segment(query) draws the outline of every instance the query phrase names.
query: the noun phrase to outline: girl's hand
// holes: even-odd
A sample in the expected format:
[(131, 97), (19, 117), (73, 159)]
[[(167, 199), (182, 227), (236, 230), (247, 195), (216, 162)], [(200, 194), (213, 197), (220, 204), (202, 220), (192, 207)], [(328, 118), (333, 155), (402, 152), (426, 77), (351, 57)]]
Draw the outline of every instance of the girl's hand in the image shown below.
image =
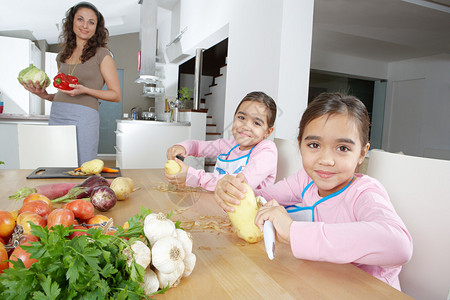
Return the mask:
[(173, 158), (181, 167), (181, 171), (178, 173), (174, 175), (170, 175), (166, 173), (165, 174), (166, 177), (169, 183), (173, 184), (180, 187), (185, 187), (186, 183), (187, 171), (188, 173), (189, 166), (182, 161), (177, 158)]
[(293, 221), (287, 212), (284, 207), (279, 205), (276, 200), (271, 200), (261, 207), (258, 212), (255, 218), (255, 223), (262, 232), (263, 230), (265, 221), (268, 220), (272, 222), (274, 226), (276, 233), (277, 240), (284, 243), (289, 244), (290, 242), (290, 227)]
[(243, 199), (246, 192), (245, 185), (241, 184), (246, 182), (245, 176), (241, 172), (236, 176), (228, 175), (228, 174), (223, 177), (218, 181), (214, 192), (214, 196), (217, 203), (220, 207), (226, 211), (233, 212), (234, 208), (226, 204), (230, 203), (238, 206), (240, 202), (239, 199)]
[(47, 93), (46, 88), (47, 81), (44, 81), (44, 85), (40, 86), (39, 81), (34, 82), (34, 84), (30, 79), (27, 83), (23, 82), (22, 84), (25, 89), (30, 92), (40, 97), (40, 98), (47, 99), (49, 94)]
[(177, 155), (181, 155), (184, 157), (186, 157), (186, 150), (183, 146), (179, 145), (175, 145), (169, 148), (168, 147), (167, 154), (166, 153), (167, 157), (168, 160), (175, 159)]
[(86, 94), (88, 88), (80, 84), (69, 84), (69, 87), (73, 88), (73, 90), (67, 90), (57, 89), (63, 93), (67, 94), (71, 96), (75, 96), (81, 94)]

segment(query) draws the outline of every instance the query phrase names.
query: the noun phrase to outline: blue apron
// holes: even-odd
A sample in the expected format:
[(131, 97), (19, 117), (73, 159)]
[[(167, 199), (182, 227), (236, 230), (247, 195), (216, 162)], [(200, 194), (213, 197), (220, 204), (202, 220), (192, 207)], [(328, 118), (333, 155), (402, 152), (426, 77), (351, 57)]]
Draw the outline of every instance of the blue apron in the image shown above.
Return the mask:
[[(329, 195), (324, 197), (316, 202), (311, 206), (302, 207), (295, 205), (285, 206), (286, 210), (294, 221), (305, 221), (314, 222), (314, 210), (317, 205), (323, 202), (340, 194), (348, 188), (352, 182), (353, 178), (346, 186), (339, 190)], [(307, 190), (314, 182), (313, 180), (306, 186), (302, 192), (302, 199), (304, 199), (304, 195)]]
[(239, 146), (239, 144), (238, 144), (232, 148), (228, 153), (224, 154), (219, 154), (217, 158), (216, 164), (214, 170), (215, 173), (222, 174), (236, 174), (242, 171), (243, 169), (247, 164), (249, 160), (250, 155), (252, 151), (256, 145), (251, 148), (248, 154), (245, 155), (234, 159), (229, 160), (227, 159), (230, 154), (235, 148)]

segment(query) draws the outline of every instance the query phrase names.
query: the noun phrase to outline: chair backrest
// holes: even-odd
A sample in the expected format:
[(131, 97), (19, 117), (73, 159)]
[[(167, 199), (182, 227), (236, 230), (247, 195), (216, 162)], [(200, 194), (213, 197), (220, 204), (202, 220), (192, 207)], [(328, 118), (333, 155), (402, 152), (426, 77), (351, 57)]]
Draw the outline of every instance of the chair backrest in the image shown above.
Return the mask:
[(298, 144), (296, 140), (290, 140), (286, 139), (274, 138), (274, 142), (276, 145), (278, 152), (277, 174), (275, 182), (287, 177), (295, 173), (302, 168), (302, 161), (300, 152)]
[(418, 300), (446, 299), (449, 295), (450, 281), (450, 161), (417, 157), (386, 152), (379, 150), (372, 150), (367, 171), (368, 175), (377, 179), (384, 185), (397, 212), (404, 222), (413, 239), (413, 255), (411, 261), (404, 265), (399, 277), (402, 291)]
[(77, 152), (77, 146), (76, 129), (75, 125), (61, 126), (56, 126), (29, 124), (19, 124), (17, 128), (18, 132), (19, 165), (20, 169), (34, 169), (40, 167), (75, 167), (78, 165)]

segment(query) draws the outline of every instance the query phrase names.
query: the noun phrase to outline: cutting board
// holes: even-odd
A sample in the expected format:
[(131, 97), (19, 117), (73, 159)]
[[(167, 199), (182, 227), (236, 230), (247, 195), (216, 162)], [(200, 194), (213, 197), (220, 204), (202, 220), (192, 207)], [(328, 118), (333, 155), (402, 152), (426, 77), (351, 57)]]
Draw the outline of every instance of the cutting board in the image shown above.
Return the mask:
[[(88, 178), (88, 175), (84, 176), (76, 176), (67, 174), (66, 172), (75, 170), (72, 168), (50, 167), (39, 167), (36, 169), (25, 178), (30, 179), (35, 179), (58, 178)], [(101, 173), (100, 175), (105, 178), (109, 179), (113, 179), (121, 176), (120, 168), (112, 168), (120, 171), (116, 173)]]

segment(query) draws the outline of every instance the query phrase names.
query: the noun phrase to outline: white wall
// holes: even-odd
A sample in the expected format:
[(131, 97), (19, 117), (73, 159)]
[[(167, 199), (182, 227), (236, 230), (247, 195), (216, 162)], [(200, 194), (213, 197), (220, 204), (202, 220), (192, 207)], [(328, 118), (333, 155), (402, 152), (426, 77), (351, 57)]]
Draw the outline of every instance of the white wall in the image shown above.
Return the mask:
[[(434, 56), (396, 62), (389, 65), (389, 70), (383, 139), (383, 149), (390, 151), (403, 151), (409, 155), (446, 159), (450, 159), (450, 123), (449, 119), (450, 111), (450, 55), (443, 54)], [(396, 114), (394, 110), (403, 98), (405, 104), (401, 106), (403, 110)], [(399, 149), (401, 143), (411, 146), (406, 149)], [(410, 129), (399, 132), (398, 128), (403, 127)], [(413, 84), (408, 89), (402, 88), (409, 83)], [(404, 91), (399, 95), (399, 89)]]
[[(196, 48), (208, 48), (227, 37), (229, 38), (228, 51), (226, 99), (225, 97), (224, 123), (229, 124), (233, 118), (233, 114), (239, 101), (250, 91), (264, 91), (277, 101), (279, 112), (275, 136), (285, 138), (295, 139), (299, 120), (307, 102), (310, 54), (312, 32), (313, 0), (297, 1), (293, 0), (275, 1), (266, 0), (262, 1), (254, 0), (241, 1), (237, 0), (222, 1), (218, 0), (184, 0), (172, 12), (172, 39), (183, 29), (188, 28), (179, 43), (168, 49), (171, 62), (180, 62), (194, 56)], [(232, 128), (224, 128), (224, 137), (230, 136)]]

